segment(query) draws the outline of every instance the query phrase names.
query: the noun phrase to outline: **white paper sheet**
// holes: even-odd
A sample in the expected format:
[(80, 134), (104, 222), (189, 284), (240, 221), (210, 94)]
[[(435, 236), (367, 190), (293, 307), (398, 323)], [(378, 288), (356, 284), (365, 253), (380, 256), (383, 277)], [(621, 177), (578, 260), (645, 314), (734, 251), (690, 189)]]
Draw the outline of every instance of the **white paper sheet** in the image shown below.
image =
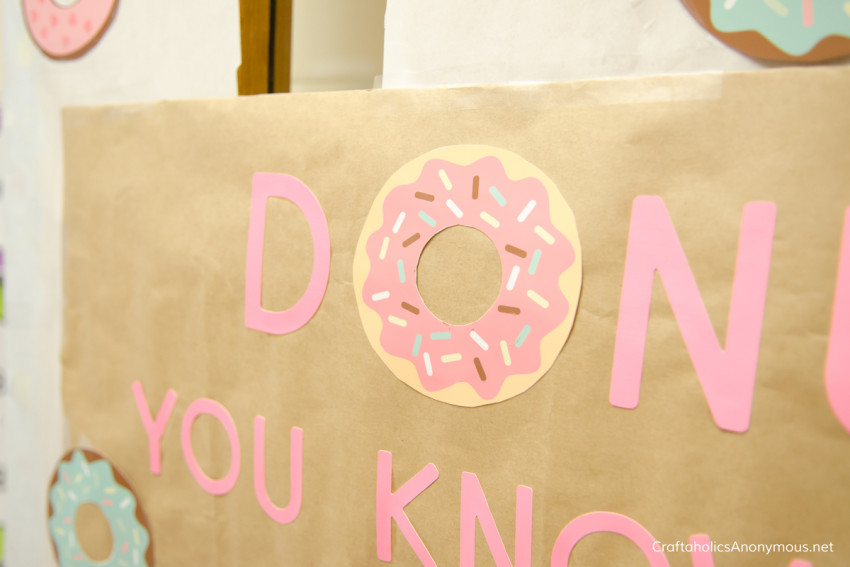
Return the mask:
[(147, 0), (143, 2), (120, 0), (114, 21), (97, 45), (79, 59), (67, 61), (48, 60), (36, 47), (25, 30), (20, 0), (2, 0), (3, 126), (0, 136), (0, 175), (4, 186), (2, 222), (5, 242), (5, 368), (8, 382), (5, 410), (4, 458), (7, 462), (8, 490), (0, 513), (5, 524), (6, 567), (45, 566), (55, 564), (46, 530), (46, 488), (54, 466), (70, 442), (63, 433), (60, 388), (62, 237), (62, 141), (60, 108), (69, 105), (114, 103), (172, 98), (232, 96), (236, 94), (236, 70), (240, 61), (239, 2)]
[(765, 65), (731, 50), (704, 30), (677, 0), (468, 0), (461, 2), (454, 0), (387, 0), (383, 87), (413, 87), (463, 84), (540, 82), (607, 77), (754, 69)]

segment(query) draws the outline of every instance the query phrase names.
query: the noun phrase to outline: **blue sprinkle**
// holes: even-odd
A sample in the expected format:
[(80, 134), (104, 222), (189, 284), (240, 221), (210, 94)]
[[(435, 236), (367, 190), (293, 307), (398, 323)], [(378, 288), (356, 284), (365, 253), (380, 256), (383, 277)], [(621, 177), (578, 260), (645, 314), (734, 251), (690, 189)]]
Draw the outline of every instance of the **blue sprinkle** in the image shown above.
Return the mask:
[(425, 222), (430, 226), (433, 227), (436, 225), (436, 221), (426, 213), (423, 211), (419, 211), (418, 216)]
[(536, 272), (542, 253), (539, 249), (534, 252), (533, 257), (531, 263), (529, 267), (529, 274), (533, 276)]
[(531, 330), (531, 328), (529, 325), (525, 325), (518, 336), (515, 342), (515, 347), (521, 347)]
[(506, 200), (501, 194), (495, 186), (491, 186), (489, 191), (494, 198), (498, 203), (502, 207), (506, 205)]

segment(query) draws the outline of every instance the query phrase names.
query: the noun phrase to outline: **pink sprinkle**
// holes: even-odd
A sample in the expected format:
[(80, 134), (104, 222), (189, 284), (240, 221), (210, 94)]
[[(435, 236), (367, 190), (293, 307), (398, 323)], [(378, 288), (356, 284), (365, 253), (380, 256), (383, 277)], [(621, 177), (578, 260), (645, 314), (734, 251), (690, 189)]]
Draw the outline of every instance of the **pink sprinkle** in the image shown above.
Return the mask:
[(67, 46), (68, 45), (70, 40), (69, 39), (67, 36), (63, 36), (62, 38), (62, 42), (63, 46)]
[(813, 24), (813, 9), (812, 0), (802, 0), (803, 22), (805, 27), (811, 27)]
[(83, 561), (83, 557), (81, 555), (77, 554), (74, 555), (74, 560), (79, 561)]
[(90, 20), (88, 20), (84, 22), (83, 27), (85, 31), (85, 32), (90, 33), (92, 28), (92, 25)]
[(108, 499), (104, 499), (100, 502), (105, 506), (111, 506), (113, 505), (113, 501)]
[(38, 21), (38, 13), (36, 10), (32, 10), (30, 14), (30, 18), (33, 23)]
[(69, 24), (72, 25), (76, 25), (77, 22), (76, 17), (74, 12), (72, 12), (69, 17)]
[(121, 553), (126, 553), (129, 547), (129, 542), (125, 542), (122, 546), (121, 549)]
[(55, 26), (54, 27), (58, 24), (58, 17), (54, 14), (52, 14), (50, 20), (51, 18), (51, 26)]
[(63, 521), (65, 524), (69, 524), (72, 522), (72, 518), (70, 517), (65, 517), (63, 520)]
[[(65, 472), (63, 472), (63, 478), (65, 479), (66, 483), (71, 484), (71, 480), (69, 475)], [(42, 37), (46, 36), (47, 32), (47, 28), (42, 28), (41, 33)]]

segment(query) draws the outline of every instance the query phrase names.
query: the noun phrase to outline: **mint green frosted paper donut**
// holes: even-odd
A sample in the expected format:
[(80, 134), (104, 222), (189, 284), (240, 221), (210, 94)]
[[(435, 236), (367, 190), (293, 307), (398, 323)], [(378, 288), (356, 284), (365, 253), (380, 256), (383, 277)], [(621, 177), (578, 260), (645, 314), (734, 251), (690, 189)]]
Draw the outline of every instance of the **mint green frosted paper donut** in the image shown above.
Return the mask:
[(823, 39), (832, 35), (850, 38), (850, 2), (843, 0), (711, 0), (711, 17), (714, 27), (719, 31), (728, 33), (747, 31), (756, 31), (781, 50), (793, 56), (800, 56), (809, 52)]
[[(150, 542), (148, 531), (136, 519), (137, 502), (133, 493), (116, 481), (112, 467), (104, 458), (89, 463), (80, 449), (74, 451), (69, 462), (62, 460), (58, 466), (56, 483), (50, 487), (49, 495), (52, 511), (48, 521), (50, 535), (55, 545), (58, 562), (61, 566), (88, 567), (148, 567), (146, 555)], [(87, 556), (81, 547), (76, 534), (76, 516), (79, 506), (85, 503), (92, 503), (98, 506), (108, 521), (112, 535), (113, 545), (110, 555), (105, 561), (96, 562)]]

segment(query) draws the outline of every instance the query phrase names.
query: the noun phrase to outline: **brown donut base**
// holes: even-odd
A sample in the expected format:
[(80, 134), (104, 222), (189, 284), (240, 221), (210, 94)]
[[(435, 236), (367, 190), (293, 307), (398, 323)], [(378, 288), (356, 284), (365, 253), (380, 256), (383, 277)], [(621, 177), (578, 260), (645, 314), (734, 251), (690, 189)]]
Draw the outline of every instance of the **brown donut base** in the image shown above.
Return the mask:
[[(105, 460), (110, 466), (116, 483), (130, 491), (136, 499), (137, 504), (135, 511), (135, 516), (138, 523), (147, 530), (149, 537), (149, 544), (145, 555), (145, 559), (148, 567), (154, 567), (154, 544), (149, 521), (142, 508), (139, 504), (139, 500), (138, 495), (129, 483), (124, 475), (107, 459), (102, 455), (94, 451), (86, 449), (76, 448), (66, 452), (57, 464), (47, 490), (49, 496), (51, 488), (59, 482), (59, 465), (63, 462), (70, 462), (73, 454), (77, 450), (81, 451), (84, 457), (89, 464), (99, 460)], [(58, 551), (52, 536), (49, 537), (56, 561), (58, 562)], [(48, 495), (47, 517), (49, 519), (53, 514), (52, 504)]]
[(42, 48), (34, 36), (32, 31), (26, 20), (27, 16), (24, 10), (24, 5), (23, 0), (21, 0), (21, 6), (25, 22), (24, 26), (28, 34), (36, 47), (46, 56), (51, 59), (58, 60), (69, 60), (79, 58), (96, 45), (112, 23), (116, 13), (119, 0), (115, 0), (107, 18), (92, 39), (77, 50), (71, 53), (61, 55), (57, 55), (49, 53)]
[(844, 57), (850, 55), (850, 39), (844, 37), (832, 35), (821, 40), (808, 53), (798, 56), (790, 55), (777, 47), (760, 33), (756, 31), (747, 31), (728, 33), (717, 30), (712, 23), (710, 15), (710, 0), (680, 0), (686, 9), (690, 12), (701, 26), (728, 46), (746, 55), (761, 59), (801, 63), (817, 63)]

